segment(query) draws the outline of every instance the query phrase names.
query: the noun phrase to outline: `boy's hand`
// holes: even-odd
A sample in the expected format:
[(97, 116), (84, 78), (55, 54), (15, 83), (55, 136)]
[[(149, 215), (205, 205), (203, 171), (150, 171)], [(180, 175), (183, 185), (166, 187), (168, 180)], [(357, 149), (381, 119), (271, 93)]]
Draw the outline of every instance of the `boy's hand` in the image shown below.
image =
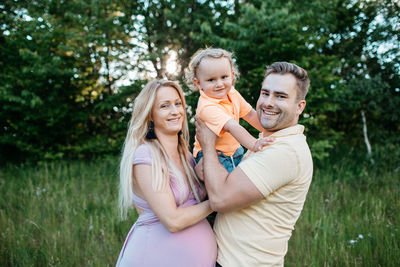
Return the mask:
[(270, 137), (265, 137), (257, 140), (254, 145), (252, 151), (254, 151), (254, 152), (262, 150), (263, 147), (269, 145), (271, 145), (275, 140), (274, 138)]

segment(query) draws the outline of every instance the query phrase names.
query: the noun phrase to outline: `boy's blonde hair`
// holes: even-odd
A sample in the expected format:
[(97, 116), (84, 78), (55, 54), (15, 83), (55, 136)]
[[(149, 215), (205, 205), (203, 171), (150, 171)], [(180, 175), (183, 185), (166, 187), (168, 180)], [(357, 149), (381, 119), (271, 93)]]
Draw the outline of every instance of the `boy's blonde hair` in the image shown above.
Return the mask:
[(202, 60), (207, 57), (218, 59), (224, 57), (228, 59), (230, 63), (231, 67), (234, 72), (233, 83), (234, 84), (240, 75), (238, 68), (236, 64), (233, 59), (233, 53), (229, 52), (226, 50), (219, 48), (213, 48), (209, 48), (201, 49), (196, 52), (191, 58), (190, 62), (188, 66), (185, 70), (185, 81), (189, 88), (193, 91), (197, 91), (198, 89), (194, 84), (194, 80), (197, 76), (198, 67)]

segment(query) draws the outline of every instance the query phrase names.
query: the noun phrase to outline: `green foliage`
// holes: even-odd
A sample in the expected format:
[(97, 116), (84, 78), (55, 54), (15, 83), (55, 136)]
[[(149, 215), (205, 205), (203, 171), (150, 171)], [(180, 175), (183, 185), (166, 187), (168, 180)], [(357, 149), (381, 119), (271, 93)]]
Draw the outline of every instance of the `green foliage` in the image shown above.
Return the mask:
[[(192, 1), (163, 0), (159, 1), (139, 1), (136, 11), (137, 23), (136, 32), (141, 45), (141, 49), (139, 53), (140, 62), (150, 62), (153, 69), (155, 70), (157, 78), (182, 79), (183, 72), (183, 68), (186, 67), (192, 54), (200, 47), (204, 46), (206, 37), (209, 31), (220, 31), (221, 26), (230, 8), (230, 4), (224, 2), (211, 0), (201, 1)], [(166, 64), (171, 55), (171, 50), (177, 54), (180, 66), (176, 73), (166, 73)], [(145, 67), (140, 70), (147, 70)]]
[[(16, 157), (35, 156), (46, 151), (51, 153), (56, 150), (54, 146), (61, 143), (68, 143), (69, 136), (74, 125), (83, 119), (84, 115), (78, 103), (74, 102), (74, 95), (80, 90), (72, 84), (74, 66), (70, 56), (62, 50), (57, 50), (58, 42), (65, 40), (58, 28), (49, 33), (49, 28), (37, 20), (24, 21), (21, 17), (25, 15), (15, 10), (9, 13), (15, 15), (14, 24), (8, 28), (9, 36), (7, 37), (2, 34), (0, 39), (1, 53), (1, 65), (4, 66), (0, 74), (0, 79), (3, 81), (0, 86), (0, 103), (2, 107), (0, 114), (2, 124), (0, 142), (2, 151), (9, 151), (8, 155), (4, 155), (8, 159)], [(75, 110), (75, 114), (71, 114), (68, 110)]]
[[(0, 103), (2, 107), (0, 114), (0, 151), (8, 151), (7, 155), (1, 154), (0, 161), (44, 158), (53, 159), (65, 157), (87, 156), (118, 151), (121, 144), (121, 131), (111, 132), (117, 128), (122, 129), (123, 116), (113, 111), (113, 107), (123, 104), (126, 93), (116, 94), (115, 83), (129, 67), (126, 56), (131, 47), (129, 34), (131, 30), (130, 11), (133, 6), (125, 1), (100, 1), (89, 3), (78, 1), (69, 1), (65, 3), (59, 1), (21, 2), (7, 1), (2, 7), (1, 16), (6, 17), (8, 22), (2, 26), (0, 38), (0, 64), (1, 68)], [(135, 88), (141, 84), (140, 81), (130, 87)], [(118, 64), (111, 66), (118, 59)]]
[[(276, 61), (290, 61), (303, 67), (310, 73), (311, 87), (307, 99), (307, 106), (299, 122), (306, 126), (306, 133), (315, 159), (322, 160), (340, 143), (355, 145), (363, 143), (361, 112), (365, 113), (371, 143), (399, 144), (400, 118), (400, 47), (398, 38), (400, 34), (399, 5), (395, 1), (335, 0), (289, 1), (275, 0), (227, 1), (145, 1), (109, 0), (93, 1), (71, 0), (19, 1), (5, 0), (0, 6), (0, 107), (0, 162), (12, 161), (69, 158), (85, 158), (118, 153), (125, 135), (132, 101), (145, 82), (153, 77), (183, 80), (183, 71), (195, 51), (206, 46), (222, 47), (235, 53), (241, 77), (235, 86), (254, 107), (258, 96), (266, 65)], [(190, 120), (194, 115), (199, 93), (191, 93), (184, 84)], [(179, 59), (176, 73), (168, 73), (165, 68), (174, 51)], [(194, 125), (190, 122), (190, 133), (194, 136)], [(256, 136), (256, 131), (249, 126), (249, 131)]]
[(331, 37), (323, 48), (323, 53), (331, 55), (338, 54), (341, 64), (336, 74), (341, 78), (331, 83), (331, 90), (335, 92), (332, 100), (341, 108), (329, 114), (328, 126), (341, 132), (345, 133), (345, 142), (358, 143), (362, 141), (362, 132), (361, 111), (365, 111), (369, 136), (372, 143), (399, 143), (400, 139), (396, 133), (400, 127), (399, 112), (397, 107), (400, 103), (400, 89), (398, 89), (400, 82), (400, 67), (398, 57), (400, 50), (395, 37), (400, 33), (400, 21), (398, 15), (400, 9), (399, 5), (385, 1), (336, 1), (328, 13), (325, 26)]
[[(341, 142), (353, 144), (363, 142), (360, 112), (365, 109), (372, 143), (379, 142), (400, 143), (397, 135), (400, 125), (398, 104), (400, 100), (400, 85), (399, 42), (395, 36), (399, 36), (400, 24), (398, 17), (399, 5), (375, 1), (323, 1), (317, 0), (304, 2), (271, 0), (269, 1), (247, 1), (241, 4), (235, 1), (235, 13), (225, 20), (222, 34), (208, 30), (208, 43), (234, 51), (242, 76), (236, 87), (249, 102), (255, 106), (266, 65), (276, 61), (287, 61), (295, 63), (307, 70), (311, 80), (310, 92), (307, 97), (307, 106), (299, 122), (306, 126), (306, 133), (314, 158), (318, 160), (328, 156), (331, 150)], [(393, 45), (384, 53), (379, 52), (377, 47), (394, 40), (397, 45)], [(393, 23), (385, 23), (382, 18)]]
[(309, 6), (297, 6), (295, 2), (289, 1), (246, 1), (246, 3), (239, 6), (237, 13), (229, 17), (224, 24), (224, 35), (215, 37), (211, 41), (224, 48), (235, 52), (238, 65), (241, 71), (241, 77), (236, 87), (247, 100), (254, 106), (258, 98), (265, 70), (266, 65), (278, 61), (287, 61), (295, 63), (307, 69), (312, 82), (310, 92), (307, 98), (308, 103), (304, 114), (300, 122), (305, 124), (313, 153), (316, 158), (322, 158), (328, 155), (328, 150), (334, 146), (336, 141), (340, 138), (341, 132), (330, 130), (326, 119), (329, 113), (334, 112), (339, 108), (338, 104), (331, 101), (334, 96), (335, 92), (330, 89), (330, 84), (340, 79), (333, 71), (339, 67), (337, 57), (321, 53), (320, 47), (324, 45), (324, 38), (323, 34), (317, 39), (314, 31), (309, 30), (311, 22), (309, 16), (314, 14), (310, 14)]

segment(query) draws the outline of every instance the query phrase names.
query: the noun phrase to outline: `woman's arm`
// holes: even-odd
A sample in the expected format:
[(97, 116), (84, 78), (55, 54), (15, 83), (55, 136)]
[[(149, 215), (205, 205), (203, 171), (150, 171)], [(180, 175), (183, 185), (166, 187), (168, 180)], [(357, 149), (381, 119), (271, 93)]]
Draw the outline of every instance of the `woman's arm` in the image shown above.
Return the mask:
[(152, 175), (151, 166), (142, 164), (137, 165), (134, 165), (133, 170), (134, 183), (136, 187), (135, 193), (146, 201), (168, 231), (173, 232), (177, 232), (202, 220), (212, 212), (208, 200), (192, 206), (186, 207), (177, 207), (172, 190), (168, 185), (163, 190), (154, 192), (152, 185)]

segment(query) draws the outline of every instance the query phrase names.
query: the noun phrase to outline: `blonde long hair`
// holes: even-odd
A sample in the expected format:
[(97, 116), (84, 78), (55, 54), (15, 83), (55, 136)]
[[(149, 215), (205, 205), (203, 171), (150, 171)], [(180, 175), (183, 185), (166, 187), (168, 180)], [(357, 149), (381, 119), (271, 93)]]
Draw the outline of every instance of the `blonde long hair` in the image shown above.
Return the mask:
[[(126, 138), (124, 143), (120, 167), (119, 206), (121, 219), (126, 219), (128, 210), (133, 206), (132, 191), (133, 193), (132, 170), (132, 166), (136, 149), (142, 144), (147, 144), (150, 148), (152, 159), (152, 184), (154, 192), (162, 190), (165, 186), (169, 185), (169, 171), (173, 172), (179, 185), (181, 186), (188, 182), (190, 189), (199, 203), (205, 195), (204, 188), (199, 181), (193, 169), (190, 164), (190, 154), (188, 149), (189, 139), (188, 123), (185, 112), (182, 128), (182, 134), (178, 135), (178, 151), (184, 168), (185, 174), (180, 174), (176, 167), (168, 162), (168, 157), (158, 139), (149, 140), (145, 138), (150, 120), (152, 108), (154, 104), (157, 90), (161, 87), (172, 87), (177, 91), (182, 102), (183, 107), (186, 108), (186, 102), (181, 87), (176, 82), (165, 80), (154, 80), (149, 82), (136, 98), (134, 102), (132, 116), (130, 121)], [(197, 189), (201, 188), (201, 194)]]

